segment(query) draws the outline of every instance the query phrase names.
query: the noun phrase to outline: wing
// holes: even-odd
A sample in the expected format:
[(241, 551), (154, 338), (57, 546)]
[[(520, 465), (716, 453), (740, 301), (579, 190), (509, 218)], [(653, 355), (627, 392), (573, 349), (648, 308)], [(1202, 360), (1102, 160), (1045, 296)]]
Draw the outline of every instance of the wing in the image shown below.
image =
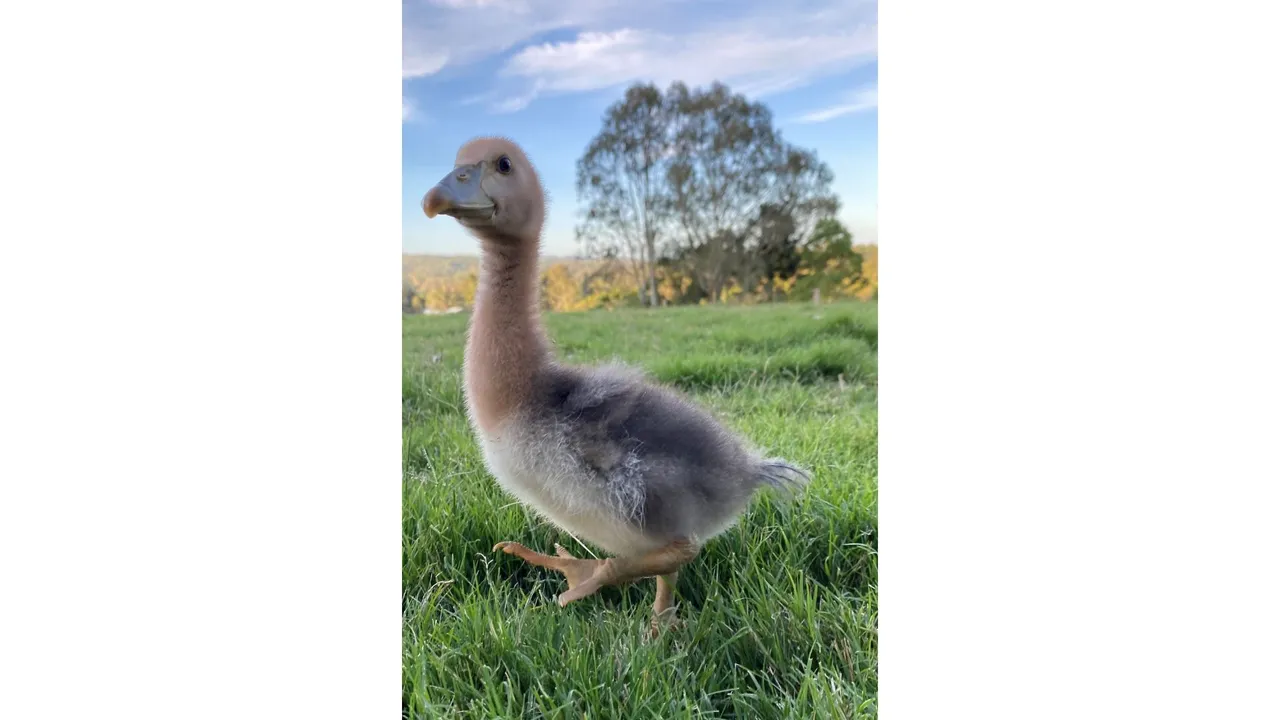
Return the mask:
[(698, 519), (736, 510), (754, 488), (748, 464), (750, 459), (737, 437), (722, 426), (711, 414), (671, 390), (648, 383), (640, 373), (621, 366), (609, 365), (596, 368), (555, 367), (546, 373), (542, 400), (567, 442), (605, 492), (624, 510), (622, 514), (648, 531), (678, 534), (692, 532), (701, 524)]

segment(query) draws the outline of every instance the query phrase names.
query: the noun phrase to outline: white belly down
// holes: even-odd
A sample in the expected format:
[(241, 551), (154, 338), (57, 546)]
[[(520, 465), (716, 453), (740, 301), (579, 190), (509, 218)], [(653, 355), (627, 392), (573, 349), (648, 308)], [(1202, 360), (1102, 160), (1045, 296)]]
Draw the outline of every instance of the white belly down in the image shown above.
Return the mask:
[(620, 515), (610, 504), (596, 482), (562, 443), (551, 442), (545, 437), (525, 437), (520, 432), (481, 433), (479, 439), (486, 465), (504, 490), (557, 526), (581, 540), (587, 541), (612, 554), (625, 556), (642, 554), (661, 546), (661, 541), (647, 536), (632, 522)]

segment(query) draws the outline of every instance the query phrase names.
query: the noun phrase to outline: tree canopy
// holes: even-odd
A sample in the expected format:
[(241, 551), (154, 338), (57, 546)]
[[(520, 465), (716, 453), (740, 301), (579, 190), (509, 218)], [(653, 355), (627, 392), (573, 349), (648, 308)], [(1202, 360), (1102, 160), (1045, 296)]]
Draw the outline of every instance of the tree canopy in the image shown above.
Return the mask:
[(775, 278), (789, 278), (797, 271), (800, 239), (813, 231), (819, 221), (835, 216), (840, 202), (831, 189), (833, 174), (814, 152), (789, 145), (774, 126), (771, 110), (719, 83), (692, 89), (677, 81), (664, 92), (651, 84), (636, 84), (606, 111), (601, 129), (578, 162), (577, 186), (582, 216), (576, 232), (587, 256), (618, 259), (627, 262), (648, 305), (659, 304), (658, 268), (676, 266), (696, 287), (698, 295), (714, 302), (722, 300), (731, 286), (754, 291), (761, 284), (772, 295)]
[[(774, 126), (771, 110), (720, 84), (692, 89), (677, 81), (664, 91), (651, 84), (633, 84), (603, 115), (601, 127), (576, 163), (579, 217), (575, 231), (585, 259), (547, 259), (542, 269), (542, 304), (553, 311), (587, 310), (632, 304), (657, 305), (724, 301), (749, 302), (811, 298), (815, 289), (821, 298), (877, 298), (876, 246), (855, 246), (851, 232), (835, 219), (841, 203), (832, 190), (833, 174), (816, 152), (791, 145)], [(474, 259), (446, 258), (431, 262), (419, 256), (406, 256), (402, 303), (406, 312), (439, 312), (468, 307), (474, 299), (477, 275)]]

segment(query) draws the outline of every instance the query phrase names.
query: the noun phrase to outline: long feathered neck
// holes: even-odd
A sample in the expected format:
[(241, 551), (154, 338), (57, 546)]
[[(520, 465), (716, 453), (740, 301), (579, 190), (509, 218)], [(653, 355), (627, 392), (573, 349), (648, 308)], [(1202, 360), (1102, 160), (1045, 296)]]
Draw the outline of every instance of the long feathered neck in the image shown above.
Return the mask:
[(487, 432), (495, 432), (512, 412), (520, 408), (530, 397), (537, 372), (550, 360), (550, 345), (542, 325), (538, 304), (537, 242), (503, 237), (482, 237), (482, 261), (465, 354), (465, 380), (469, 408), (478, 427)]

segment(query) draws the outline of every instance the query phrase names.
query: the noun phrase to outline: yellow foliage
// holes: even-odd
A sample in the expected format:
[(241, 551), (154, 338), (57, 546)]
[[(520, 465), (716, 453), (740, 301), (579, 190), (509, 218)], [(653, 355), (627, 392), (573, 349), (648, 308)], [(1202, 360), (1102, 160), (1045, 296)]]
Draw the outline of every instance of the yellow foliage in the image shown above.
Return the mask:
[(462, 304), (467, 307), (473, 306), (478, 283), (478, 275), (474, 272), (470, 272), (463, 276), (458, 285), (458, 292), (462, 299)]
[(551, 310), (560, 312), (584, 309), (579, 306), (584, 299), (580, 292), (580, 285), (573, 277), (567, 265), (562, 263), (551, 266), (543, 275), (543, 299), (545, 307)]
[(851, 293), (854, 297), (865, 301), (873, 299), (876, 295), (878, 288), (878, 245), (861, 245), (853, 247), (862, 257), (862, 270), (861, 275), (855, 283)]
[(736, 280), (731, 278), (724, 286), (721, 290), (720, 297), (720, 302), (727, 302), (739, 297), (743, 293), (743, 289)]
[[(636, 278), (621, 265), (597, 261), (569, 260), (555, 262), (544, 269), (541, 279), (542, 307), (558, 313), (641, 304)], [(721, 290), (718, 302), (750, 303), (786, 299), (799, 291), (807, 301), (813, 282), (823, 282), (823, 296), (873, 300), (877, 292), (877, 245), (859, 245), (853, 249), (862, 256), (861, 273), (855, 277), (844, 266), (844, 258), (826, 258), (812, 266), (802, 263), (795, 275), (786, 279), (778, 276), (760, 281), (755, 287), (746, 288), (731, 278)], [(406, 306), (414, 312), (431, 311), (439, 312), (458, 307), (473, 307), (478, 279), (476, 262), (446, 258), (438, 263), (448, 263), (443, 269), (418, 260), (416, 267), (405, 267)], [(678, 267), (664, 264), (656, 269), (657, 293), (663, 304), (676, 304), (685, 300), (696, 281)], [(699, 303), (708, 303), (711, 299), (701, 298)]]
[(542, 277), (542, 304), (546, 309), (558, 312), (570, 312), (612, 307), (638, 299), (638, 285), (630, 274), (623, 272), (621, 267), (562, 263), (556, 263), (545, 270)]
[(687, 292), (692, 285), (693, 281), (691, 277), (672, 271), (665, 267), (657, 269), (658, 286), (657, 290), (660, 297), (668, 303), (674, 303)]

